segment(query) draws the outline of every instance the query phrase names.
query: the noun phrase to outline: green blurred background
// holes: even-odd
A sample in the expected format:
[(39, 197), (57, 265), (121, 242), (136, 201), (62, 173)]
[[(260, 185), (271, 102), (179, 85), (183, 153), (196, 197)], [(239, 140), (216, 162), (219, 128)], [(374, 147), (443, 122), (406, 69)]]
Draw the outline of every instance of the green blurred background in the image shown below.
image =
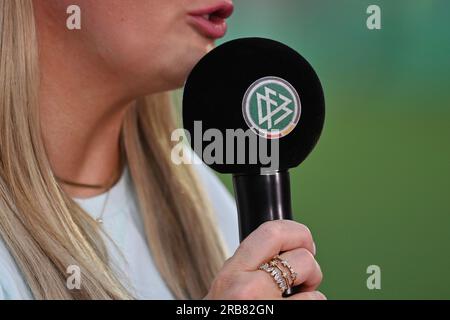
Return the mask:
[[(308, 225), (315, 235), (318, 251), (318, 258), (324, 273), (324, 280), (321, 290), (331, 299), (450, 299), (450, 293), (450, 4), (449, 0), (389, 0), (383, 1), (345, 0), (235, 0), (236, 11), (230, 22), (230, 29), (225, 41), (240, 37), (255, 36), (266, 37), (281, 41), (296, 49), (314, 66), (322, 82), (326, 94), (327, 116), (324, 132), (318, 146), (304, 164), (292, 171), (293, 204), (297, 220)], [(366, 8), (372, 4), (380, 5), (382, 15), (382, 30), (370, 31), (366, 26)], [(381, 269), (381, 290), (368, 290), (366, 268), (370, 265), (378, 265)], [(224, 181), (231, 190), (231, 178), (223, 175)]]

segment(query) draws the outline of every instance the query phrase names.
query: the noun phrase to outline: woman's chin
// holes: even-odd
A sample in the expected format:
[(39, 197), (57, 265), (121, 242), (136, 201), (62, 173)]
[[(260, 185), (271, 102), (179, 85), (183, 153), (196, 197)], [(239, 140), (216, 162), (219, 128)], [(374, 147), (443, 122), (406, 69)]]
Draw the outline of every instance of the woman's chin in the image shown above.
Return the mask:
[(161, 74), (161, 78), (165, 87), (165, 91), (178, 89), (183, 87), (188, 77), (192, 70), (195, 66), (207, 52), (203, 53), (198, 55), (194, 57), (193, 55), (189, 60), (184, 59), (184, 64), (179, 59), (177, 64), (176, 62), (172, 64), (171, 63), (171, 67)]
[[(148, 61), (155, 61), (154, 57), (142, 57), (135, 59), (141, 63), (131, 65), (127, 64), (127, 68), (122, 68), (122, 74), (127, 74), (125, 82), (127, 87), (133, 86), (135, 84), (141, 95), (161, 92), (179, 89), (183, 87), (190, 73), (197, 63), (210, 51), (214, 48), (213, 42), (202, 46), (189, 46), (183, 50), (167, 55), (163, 59), (159, 59), (158, 63), (159, 67), (157, 71), (154, 68), (154, 63), (148, 63)], [(159, 57), (164, 56), (161, 54)]]

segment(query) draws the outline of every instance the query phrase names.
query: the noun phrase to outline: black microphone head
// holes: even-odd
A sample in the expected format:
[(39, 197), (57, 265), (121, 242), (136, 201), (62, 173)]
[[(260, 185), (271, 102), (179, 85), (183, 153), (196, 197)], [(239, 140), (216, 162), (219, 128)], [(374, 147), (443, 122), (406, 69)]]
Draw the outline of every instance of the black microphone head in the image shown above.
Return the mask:
[[(212, 50), (193, 69), (186, 82), (183, 98), (183, 124), (188, 133), (192, 147), (199, 157), (212, 168), (221, 173), (256, 173), (272, 165), (267, 163), (267, 158), (258, 156), (256, 161), (253, 156), (261, 154), (261, 143), (265, 143), (272, 157), (276, 145), (278, 158), (277, 170), (283, 170), (298, 166), (310, 153), (318, 141), (324, 124), (325, 108), (323, 91), (319, 79), (311, 65), (297, 52), (284, 44), (271, 40), (259, 38), (245, 38), (228, 42)], [(257, 149), (252, 149), (252, 145), (255, 141), (259, 141)], [(245, 139), (245, 148), (241, 144)]]

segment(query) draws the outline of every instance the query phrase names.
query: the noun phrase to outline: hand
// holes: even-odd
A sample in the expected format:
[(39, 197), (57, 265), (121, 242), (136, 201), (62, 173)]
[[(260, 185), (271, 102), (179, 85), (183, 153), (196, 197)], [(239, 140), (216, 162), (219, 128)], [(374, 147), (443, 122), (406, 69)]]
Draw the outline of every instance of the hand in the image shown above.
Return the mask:
[[(326, 299), (324, 295), (316, 290), (322, 280), (322, 273), (319, 265), (315, 259), (315, 246), (309, 229), (305, 226), (296, 222), (287, 220), (265, 222), (244, 240), (231, 258), (227, 260), (215, 279), (208, 294), (204, 299), (247, 300), (272, 300), (279, 299), (302, 300), (322, 300)], [(300, 292), (287, 298), (282, 298), (282, 293), (270, 274), (257, 268), (262, 264), (269, 261), (281, 252), (280, 256), (283, 260), (287, 260), (295, 272), (298, 274), (293, 286), (301, 285)]]

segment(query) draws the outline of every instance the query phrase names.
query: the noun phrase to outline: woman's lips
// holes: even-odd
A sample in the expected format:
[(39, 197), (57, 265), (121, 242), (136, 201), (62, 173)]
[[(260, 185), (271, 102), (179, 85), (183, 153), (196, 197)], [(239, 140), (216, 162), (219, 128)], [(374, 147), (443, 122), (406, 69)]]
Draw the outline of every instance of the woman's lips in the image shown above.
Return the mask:
[(190, 24), (200, 32), (200, 33), (209, 38), (216, 39), (222, 38), (226, 34), (227, 26), (226, 19), (232, 15), (234, 8), (233, 4), (228, 1), (224, 1), (214, 6), (193, 11), (190, 12), (188, 18)]

